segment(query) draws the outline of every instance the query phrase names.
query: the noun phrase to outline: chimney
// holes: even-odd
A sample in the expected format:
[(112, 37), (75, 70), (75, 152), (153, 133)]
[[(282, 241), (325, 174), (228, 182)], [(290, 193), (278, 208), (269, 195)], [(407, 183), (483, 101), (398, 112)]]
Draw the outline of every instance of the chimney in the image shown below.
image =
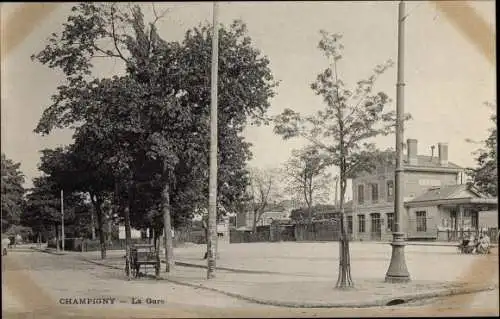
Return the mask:
[(438, 150), (439, 162), (441, 166), (447, 166), (448, 164), (448, 147), (447, 143), (438, 143)]
[(432, 145), (431, 148), (431, 163), (434, 157), (434, 153), (435, 145)]
[(407, 142), (407, 159), (408, 165), (417, 165), (417, 140), (415, 139), (408, 139)]

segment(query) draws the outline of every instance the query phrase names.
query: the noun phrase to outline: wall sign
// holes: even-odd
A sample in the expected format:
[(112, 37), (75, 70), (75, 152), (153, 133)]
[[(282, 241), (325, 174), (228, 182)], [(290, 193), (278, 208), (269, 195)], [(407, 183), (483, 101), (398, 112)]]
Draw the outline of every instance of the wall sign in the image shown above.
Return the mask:
[(441, 182), (440, 180), (428, 179), (420, 179), (419, 181), (419, 185), (422, 186), (431, 186), (429, 187), (441, 186)]

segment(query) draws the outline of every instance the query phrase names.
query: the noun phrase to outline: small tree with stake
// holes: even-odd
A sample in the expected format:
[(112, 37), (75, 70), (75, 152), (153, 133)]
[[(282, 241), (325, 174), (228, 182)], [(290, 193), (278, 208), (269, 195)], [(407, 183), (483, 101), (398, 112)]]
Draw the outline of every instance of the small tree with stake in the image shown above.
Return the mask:
[(395, 121), (395, 111), (386, 111), (386, 107), (390, 100), (384, 92), (373, 93), (373, 87), (377, 78), (394, 64), (390, 60), (376, 67), (368, 79), (358, 81), (354, 90), (349, 90), (340, 79), (337, 64), (341, 58), (342, 44), (340, 43), (341, 35), (321, 31), (322, 38), (319, 44), (319, 48), (329, 60), (329, 67), (319, 74), (316, 80), (311, 86), (316, 94), (322, 96), (325, 103), (325, 109), (317, 112), (314, 116), (302, 116), (289, 108), (275, 118), (275, 132), (285, 139), (301, 136), (307, 139), (319, 148), (328, 152), (331, 157), (332, 164), (338, 166), (340, 170), (340, 230), (339, 273), (336, 287), (341, 289), (354, 286), (350, 269), (349, 241), (346, 232), (344, 213), (344, 207), (347, 179), (352, 177), (361, 172), (373, 169), (378, 160), (386, 157), (387, 153), (377, 151), (370, 139), (380, 135), (388, 135), (394, 131)]

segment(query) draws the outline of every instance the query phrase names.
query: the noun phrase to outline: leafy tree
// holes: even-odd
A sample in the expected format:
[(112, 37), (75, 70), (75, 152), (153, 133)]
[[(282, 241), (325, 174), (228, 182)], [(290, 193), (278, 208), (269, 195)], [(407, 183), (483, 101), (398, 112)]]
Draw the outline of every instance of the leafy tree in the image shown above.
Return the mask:
[(1, 155), (1, 190), (2, 232), (11, 226), (19, 223), (19, 221), (24, 201), (23, 197), (25, 191), (23, 186), (24, 180), (24, 176), (20, 170), (20, 163), (15, 163), (11, 160), (9, 160), (3, 152)]
[(22, 216), (22, 224), (30, 227), (38, 234), (42, 233), (53, 232), (55, 238), (59, 239), (60, 234), (58, 228), (61, 222), (60, 199), (60, 187), (52, 180), (45, 176), (33, 179), (33, 187), (27, 195), (27, 200), (26, 209)]
[(287, 176), (287, 184), (286, 189), (306, 203), (308, 210), (308, 218), (310, 222), (313, 217), (313, 213), (312, 208), (316, 202), (320, 203), (325, 201), (329, 195), (328, 190), (332, 181), (331, 175), (325, 171), (331, 165), (329, 155), (320, 152), (316, 146), (309, 146), (299, 150), (292, 151), (292, 157), (285, 165), (285, 172)]
[[(107, 146), (99, 149), (113, 153), (106, 161), (113, 166), (116, 183), (127, 191), (119, 191), (120, 198), (128, 201), (129, 205), (122, 205), (127, 225), (130, 220), (130, 209), (133, 202), (133, 190), (140, 171), (149, 171), (149, 182), (161, 184), (161, 208), (163, 212), (165, 229), (170, 229), (171, 214), (182, 216), (189, 213), (189, 209), (206, 205), (207, 192), (204, 187), (207, 174), (210, 85), (210, 66), (211, 28), (203, 26), (189, 30), (182, 43), (163, 41), (156, 32), (155, 22), (162, 17), (155, 12), (155, 20), (146, 27), (140, 8), (134, 7), (126, 12), (116, 4), (102, 5), (86, 3), (75, 6), (62, 34), (52, 36), (47, 47), (33, 58), (52, 67), (62, 69), (67, 76), (67, 83), (59, 87), (51, 106), (45, 110), (36, 131), (48, 134), (53, 128), (83, 125)], [(249, 156), (248, 146), (240, 135), (249, 117), (260, 124), (269, 105), (268, 100), (273, 94), (274, 83), (268, 65), (270, 61), (252, 46), (243, 23), (236, 22), (228, 28), (220, 28), (220, 66), (221, 80), (219, 84), (220, 99), (219, 138), (220, 169), (219, 182), (221, 192), (218, 201), (229, 205), (243, 196), (246, 179), (245, 162)], [(120, 59), (126, 66), (126, 76), (91, 80), (92, 68), (91, 60), (97, 57)], [(171, 252), (170, 236), (166, 236), (167, 253)], [(193, 181), (181, 181), (187, 174)], [(107, 42), (112, 44), (110, 48), (102, 47)]]
[(373, 70), (373, 74), (367, 79), (359, 81), (353, 90), (348, 89), (340, 78), (338, 70), (338, 63), (342, 57), (341, 35), (321, 31), (322, 38), (318, 46), (329, 61), (329, 67), (320, 73), (311, 87), (316, 94), (322, 97), (326, 108), (311, 116), (302, 116), (290, 109), (286, 109), (282, 114), (276, 117), (275, 132), (285, 139), (301, 136), (329, 154), (332, 164), (339, 167), (340, 173), (340, 226), (341, 231), (339, 265), (339, 274), (336, 288), (346, 288), (353, 285), (350, 268), (349, 243), (345, 225), (344, 208), (347, 179), (363, 171), (373, 169), (378, 152), (370, 139), (380, 135), (386, 135), (394, 132), (395, 120), (395, 111), (386, 111), (386, 106), (390, 101), (388, 96), (382, 92), (374, 93), (373, 89), (376, 79), (388, 69), (393, 64), (390, 60), (383, 64), (379, 65)]
[[(105, 163), (102, 154), (98, 154), (96, 146), (90, 136), (81, 134), (86, 131), (78, 130), (74, 137), (76, 142), (65, 149), (61, 148), (57, 148), (53, 150), (48, 149), (42, 150), (40, 170), (52, 178), (63, 189), (66, 194), (77, 193), (83, 193), (87, 194), (97, 217), (97, 222), (101, 251), (101, 258), (106, 258), (106, 249), (105, 238), (106, 238), (104, 221), (109, 217), (103, 209), (103, 205), (113, 189), (113, 177), (111, 167)], [(91, 211), (83, 209), (81, 212), (83, 214), (82, 218), (87, 219), (90, 217)]]
[[(469, 168), (467, 171), (468, 175), (472, 178), (472, 183), (484, 193), (494, 197), (498, 196), (498, 182), (497, 159), (497, 125), (496, 127), (497, 118), (496, 113), (491, 116), (491, 120), (494, 122), (494, 126), (489, 129), (490, 134), (486, 140), (481, 142), (484, 143), (484, 148), (481, 148), (476, 151), (476, 168)], [(494, 104), (486, 104), (496, 109), (496, 103)]]
[[(32, 228), (34, 234), (38, 237), (48, 237), (48, 233), (53, 233), (55, 238), (59, 241), (60, 237), (59, 227), (61, 226), (61, 189), (63, 187), (54, 176), (44, 175), (33, 180), (34, 187), (30, 189), (26, 197), (26, 208), (21, 216), (21, 224)], [(77, 236), (79, 236), (86, 231), (82, 225), (83, 221), (89, 218), (89, 210), (81, 193), (77, 192), (64, 192), (64, 212), (65, 232)]]

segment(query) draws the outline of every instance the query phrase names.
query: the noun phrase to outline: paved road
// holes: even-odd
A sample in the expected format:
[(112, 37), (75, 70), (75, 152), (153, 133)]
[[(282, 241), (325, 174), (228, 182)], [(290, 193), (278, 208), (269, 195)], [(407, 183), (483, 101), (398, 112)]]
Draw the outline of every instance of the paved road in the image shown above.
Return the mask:
[[(241, 308), (250, 308), (258, 306), (213, 292), (146, 279), (142, 280), (126, 281), (123, 274), (114, 270), (84, 262), (71, 255), (60, 256), (30, 251), (24, 252), (12, 252), (2, 260), (4, 270), (2, 287), (4, 311), (8, 314), (35, 311), (47, 314), (81, 315), (82, 311), (86, 313), (105, 312), (107, 317), (115, 310), (119, 310), (123, 316), (123, 310), (130, 314), (149, 316), (170, 314), (174, 316), (197, 316), (201, 313), (208, 313), (222, 309)], [(61, 299), (88, 298), (109, 298), (116, 298), (114, 304), (100, 305), (61, 305)], [(142, 300), (142, 304), (133, 304), (133, 298)], [(156, 300), (158, 304), (147, 303)]]

